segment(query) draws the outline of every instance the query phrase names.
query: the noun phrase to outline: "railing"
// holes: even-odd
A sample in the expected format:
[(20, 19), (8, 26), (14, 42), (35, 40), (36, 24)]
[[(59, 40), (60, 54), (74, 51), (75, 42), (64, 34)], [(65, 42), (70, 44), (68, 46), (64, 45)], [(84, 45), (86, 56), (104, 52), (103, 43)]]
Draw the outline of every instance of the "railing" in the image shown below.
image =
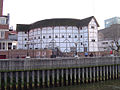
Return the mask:
[(32, 70), (47, 69), (62, 68), (68, 68), (81, 67), (85, 67), (100, 66), (109, 65), (120, 64), (120, 57), (92, 57), (90, 58), (52, 58), (46, 59), (48, 58), (44, 59), (12, 59), (4, 60), (0, 60), (0, 71), (13, 71), (28, 70)]

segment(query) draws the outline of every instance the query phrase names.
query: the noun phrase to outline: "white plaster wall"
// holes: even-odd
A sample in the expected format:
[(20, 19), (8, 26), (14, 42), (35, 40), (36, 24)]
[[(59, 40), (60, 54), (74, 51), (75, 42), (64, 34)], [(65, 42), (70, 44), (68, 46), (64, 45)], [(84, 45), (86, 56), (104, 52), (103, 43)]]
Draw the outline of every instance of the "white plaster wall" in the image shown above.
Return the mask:
[[(77, 50), (81, 52), (84, 52), (84, 47), (85, 47), (89, 48), (89, 51), (96, 51), (98, 50), (98, 46), (97, 43), (98, 45), (97, 30), (97, 26), (94, 20), (95, 19), (91, 20), (90, 25), (89, 23), (89, 28), (88, 26), (82, 27), (82, 31), (79, 27), (79, 29), (75, 26), (60, 26), (50, 27), (36, 28), (29, 31), (29, 39), (31, 43), (35, 43), (33, 44), (35, 45), (31, 44), (28, 46), (31, 48), (33, 48), (34, 45), (34, 50), (36, 48), (40, 49), (42, 48), (46, 48), (50, 47), (51, 43), (50, 42), (54, 42), (54, 46), (53, 43), (52, 44), (52, 46), (60, 48), (61, 51), (64, 52), (65, 52), (67, 48), (67, 52), (70, 52), (70, 47), (75, 47), (75, 45), (76, 41), (78, 45)], [(21, 48), (26, 49), (26, 47), (24, 47), (26, 43), (27, 42), (23, 39), (27, 38), (27, 35), (23, 32), (18, 32), (18, 43), (21, 43), (19, 44), (18, 44), (18, 48)], [(95, 39), (96, 42), (91, 42), (92, 39)], [(91, 28), (92, 25), (94, 25), (94, 30), (92, 29)], [(45, 36), (45, 38), (42, 37)], [(51, 38), (48, 37), (51, 36)], [(57, 38), (54, 37), (57, 36)], [(64, 36), (64, 38), (61, 37)], [(77, 38), (74, 37), (77, 36)], [(68, 37), (71, 36), (70, 38)], [(81, 36), (82, 34), (82, 38)], [(81, 44), (82, 42), (82, 46)], [(89, 47), (88, 46), (89, 44)]]

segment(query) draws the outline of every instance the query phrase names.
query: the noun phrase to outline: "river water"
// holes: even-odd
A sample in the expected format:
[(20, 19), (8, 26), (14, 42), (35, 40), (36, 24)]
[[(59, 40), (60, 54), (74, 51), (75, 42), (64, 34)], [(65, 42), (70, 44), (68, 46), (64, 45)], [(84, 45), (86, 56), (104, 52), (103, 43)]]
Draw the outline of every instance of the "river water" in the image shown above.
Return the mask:
[(45, 88), (33, 89), (36, 90), (120, 90), (120, 80), (110, 80), (108, 81), (104, 81), (93, 83), (84, 84), (78, 85), (67, 86), (61, 87), (55, 87), (49, 88)]

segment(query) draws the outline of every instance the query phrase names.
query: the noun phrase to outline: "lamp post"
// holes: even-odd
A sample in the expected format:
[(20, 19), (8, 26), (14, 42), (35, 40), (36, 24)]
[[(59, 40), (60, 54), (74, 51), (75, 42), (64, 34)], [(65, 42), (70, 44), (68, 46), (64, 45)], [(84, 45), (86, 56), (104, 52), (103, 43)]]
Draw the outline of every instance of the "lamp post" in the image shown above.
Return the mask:
[(75, 46), (76, 48), (75, 52), (75, 56), (78, 57), (77, 48), (77, 44), (79, 43), (75, 42)]
[(27, 54), (26, 58), (30, 58), (29, 53), (29, 47), (30, 41), (28, 41), (26, 42), (27, 46)]
[(35, 55), (34, 54), (34, 47), (35, 43), (34, 42), (32, 43), (33, 47), (33, 59)]

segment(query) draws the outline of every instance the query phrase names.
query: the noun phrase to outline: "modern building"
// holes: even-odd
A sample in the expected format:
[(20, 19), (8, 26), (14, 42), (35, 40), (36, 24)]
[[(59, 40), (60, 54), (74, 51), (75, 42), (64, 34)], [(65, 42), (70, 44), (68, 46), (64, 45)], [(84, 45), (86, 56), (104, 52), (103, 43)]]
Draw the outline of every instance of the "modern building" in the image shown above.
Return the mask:
[(107, 28), (114, 24), (120, 24), (120, 17), (114, 17), (112, 18), (107, 19), (103, 22), (105, 23), (105, 28)]
[(102, 29), (98, 31), (98, 39), (99, 43), (98, 47), (99, 45), (99, 50), (102, 51), (109, 51), (112, 49), (110, 48), (113, 43), (114, 48), (116, 48), (115, 43), (115, 42), (120, 40), (120, 24), (114, 24), (110, 26), (110, 27)]
[(43, 20), (30, 24), (17, 24), (17, 29), (16, 29), (18, 33), (18, 49), (26, 49), (24, 50), (31, 49), (52, 49), (52, 50), (56, 48), (60, 50), (58, 51), (65, 52), (70, 52), (74, 51), (74, 49), (78, 51), (76, 52), (94, 52), (98, 51), (98, 28), (99, 26), (94, 16), (89, 17), (84, 19), (78, 19), (63, 18), (49, 19)]

